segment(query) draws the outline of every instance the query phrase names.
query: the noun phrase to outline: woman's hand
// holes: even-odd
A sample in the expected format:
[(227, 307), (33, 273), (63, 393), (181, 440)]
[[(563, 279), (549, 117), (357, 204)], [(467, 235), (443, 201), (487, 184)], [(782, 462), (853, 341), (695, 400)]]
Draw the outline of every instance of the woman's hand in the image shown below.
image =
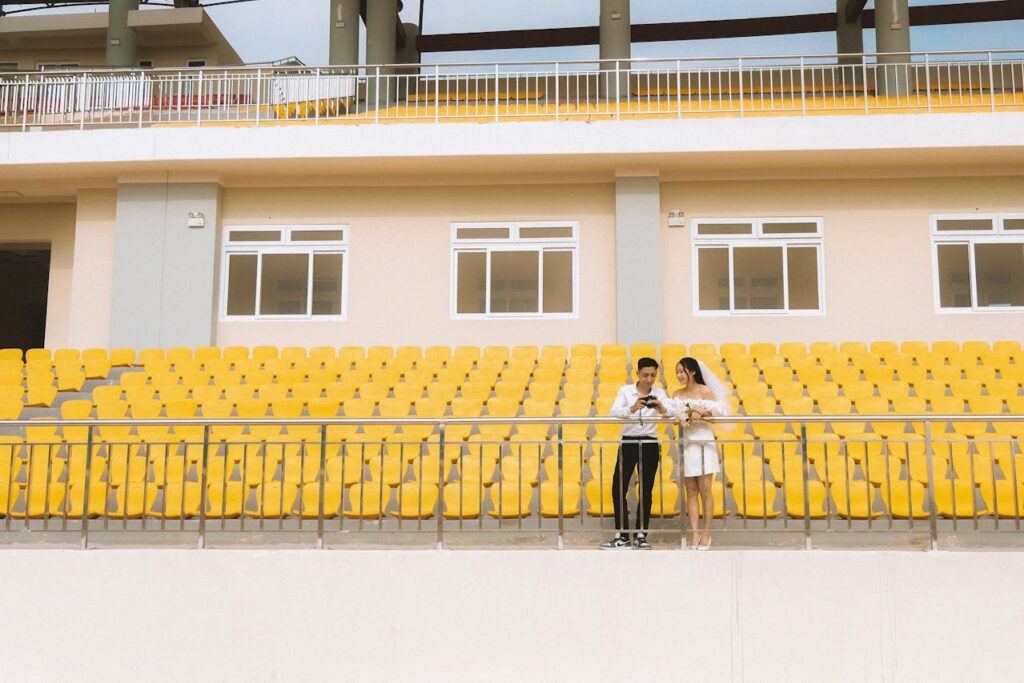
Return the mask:
[(694, 409), (690, 411), (686, 422), (693, 422), (700, 421), (707, 413), (704, 412), (698, 409)]

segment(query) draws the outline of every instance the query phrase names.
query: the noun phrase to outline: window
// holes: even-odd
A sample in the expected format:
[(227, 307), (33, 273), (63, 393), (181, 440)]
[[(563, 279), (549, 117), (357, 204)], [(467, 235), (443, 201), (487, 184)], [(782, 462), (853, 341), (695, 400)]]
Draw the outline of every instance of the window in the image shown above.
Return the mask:
[(692, 223), (694, 248), (694, 313), (700, 315), (767, 314), (819, 314), (824, 312), (823, 298), (822, 255), (823, 224), (821, 218), (717, 218), (713, 219), (695, 219)]
[(937, 311), (1019, 310), (1024, 309), (1024, 214), (953, 214), (932, 216), (933, 261), (936, 284), (935, 291)]
[(153, 60), (139, 60), (138, 64), (140, 68), (149, 69), (153, 68)]
[(576, 315), (578, 223), (537, 222), (500, 224), (492, 223), (452, 224), (452, 315), (456, 318), (551, 317), (571, 317)]
[(345, 314), (345, 278), (347, 254), (347, 226), (329, 225), (307, 226), (241, 226), (228, 228), (225, 237), (222, 317), (230, 320), (342, 318)]
[(188, 59), (186, 62), (186, 68), (201, 68), (206, 66), (206, 59)]

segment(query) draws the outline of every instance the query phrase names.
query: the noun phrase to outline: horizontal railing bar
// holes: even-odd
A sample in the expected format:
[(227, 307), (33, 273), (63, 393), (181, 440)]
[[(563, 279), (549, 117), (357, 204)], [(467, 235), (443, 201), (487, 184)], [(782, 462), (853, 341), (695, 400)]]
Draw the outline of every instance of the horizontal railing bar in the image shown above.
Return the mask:
[[(387, 418), (374, 416), (366, 418), (289, 418), (267, 417), (241, 418), (204, 418), (108, 419), (45, 419), (0, 421), (0, 425), (19, 426), (111, 426), (208, 425), (292, 424), (299, 425), (337, 425), (384, 424), (390, 425), (457, 424), (467, 425), (476, 424), (630, 424), (639, 420), (606, 416), (582, 417), (495, 417)], [(743, 424), (793, 422), (995, 422), (1024, 421), (1024, 415), (1007, 414), (995, 415), (970, 414), (944, 415), (927, 414), (905, 415), (853, 415), (791, 415), (710, 417), (703, 420), (709, 423), (739, 423)], [(653, 424), (677, 424), (679, 420), (664, 417), (650, 418), (645, 417), (643, 422)]]
[(478, 61), (405, 64), (395, 63), (344, 65), (262, 66), (243, 65), (194, 67), (114, 68), (104, 67), (25, 72), (0, 72), (0, 76), (33, 74), (58, 76), (86, 73), (156, 73), (239, 72), (288, 73), (311, 74), (317, 69), (346, 70), (370, 70), (381, 68), (413, 69), (427, 67), (433, 68), (515, 66), (533, 66), (557, 63), (561, 65), (588, 64), (642, 64), (663, 62), (668, 63), (723, 62), (773, 60), (828, 59), (857, 57), (904, 56), (984, 55), (1023, 54), (1024, 49), (1003, 48), (990, 50), (954, 50), (844, 53), (825, 53), (770, 55), (746, 55), (690, 57), (654, 57), (611, 59), (545, 60), (532, 60), (493, 62)]

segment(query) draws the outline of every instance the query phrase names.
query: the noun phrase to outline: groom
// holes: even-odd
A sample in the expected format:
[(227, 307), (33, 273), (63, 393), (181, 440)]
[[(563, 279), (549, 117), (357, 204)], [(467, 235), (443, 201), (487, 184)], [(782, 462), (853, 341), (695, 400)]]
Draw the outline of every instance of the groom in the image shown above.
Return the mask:
[[(666, 414), (664, 402), (668, 397), (663, 389), (654, 386), (658, 372), (658, 362), (651, 358), (643, 357), (637, 363), (638, 382), (621, 387), (610, 410), (610, 416), (623, 419), (622, 436), (611, 484), (614, 512), (617, 532), (614, 538), (599, 547), (606, 550), (627, 548), (632, 545), (639, 549), (650, 549), (646, 534), (650, 517), (652, 492), (660, 459), (660, 449), (657, 439), (657, 423), (643, 421)], [(628, 512), (626, 496), (633, 473), (638, 467), (641, 486), (637, 523), (638, 532), (631, 544), (627, 524)]]

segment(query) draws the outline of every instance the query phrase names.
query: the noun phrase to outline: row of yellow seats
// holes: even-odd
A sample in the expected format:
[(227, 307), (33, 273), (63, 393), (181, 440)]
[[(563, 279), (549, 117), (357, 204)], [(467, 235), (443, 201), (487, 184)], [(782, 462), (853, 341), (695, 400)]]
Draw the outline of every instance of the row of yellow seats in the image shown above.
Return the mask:
[(894, 352), (883, 355), (868, 351), (860, 352), (839, 352), (831, 354), (815, 354), (797, 355), (736, 353), (721, 357), (723, 363), (729, 368), (757, 366), (763, 370), (771, 367), (788, 366), (794, 369), (812, 367), (841, 368), (851, 365), (859, 367), (885, 366), (895, 368), (917, 367), (932, 368), (954, 365), (966, 367), (982, 364), (1000, 367), (1024, 361), (1024, 354), (1017, 352), (988, 350), (979, 352), (963, 351), (952, 353), (930, 351), (925, 353), (913, 354), (902, 352)]
[(831, 383), (806, 386), (797, 382), (769, 385), (762, 383), (736, 385), (735, 390), (741, 401), (755, 403), (770, 396), (777, 401), (806, 399), (816, 403), (841, 398), (854, 402), (875, 399), (886, 401), (899, 401), (912, 398), (922, 402), (930, 402), (947, 398), (955, 398), (963, 400), (994, 399), (1001, 401), (1013, 401), (1020, 398), (1020, 385), (1010, 380), (994, 380), (986, 384), (976, 381), (965, 381), (951, 385), (930, 381), (910, 385), (904, 382), (888, 382), (877, 385), (864, 381), (855, 381), (840, 385)]
[[(992, 342), (982, 341), (970, 341), (960, 342), (944, 340), (932, 342), (920, 341), (876, 341), (869, 343), (856, 341), (836, 342), (784, 342), (777, 345), (771, 342), (756, 342), (749, 345), (738, 343), (722, 343), (716, 351), (724, 357), (737, 354), (799, 356), (813, 355), (819, 357), (839, 353), (849, 354), (870, 352), (883, 356), (895, 353), (907, 353), (915, 356), (932, 352), (950, 354), (964, 352), (980, 354), (991, 350), (1006, 353), (1016, 354), (1022, 351), (1021, 341), (1015, 340), (1004, 340)], [(697, 345), (692, 345), (691, 352), (707, 351), (703, 347), (696, 349)]]
[[(808, 434), (805, 453), (810, 462), (844, 453), (857, 463), (867, 457), (887, 455), (906, 463), (912, 458), (924, 457), (928, 446), (925, 437), (919, 433), (884, 434), (856, 432), (841, 435), (818, 432)], [(961, 433), (934, 433), (931, 442), (931, 453), (948, 458), (954, 455), (973, 453), (999, 458), (1010, 457), (1011, 454), (1024, 452), (1024, 424), (1017, 423), (1014, 431), (972, 437)], [(756, 438), (746, 434), (731, 435), (728, 440), (719, 443), (724, 460), (743, 458), (760, 453), (768, 463), (780, 457), (799, 458), (802, 442), (795, 434), (779, 433)]]
[(963, 367), (955, 365), (927, 368), (916, 366), (897, 368), (879, 366), (828, 368), (821, 366), (800, 367), (795, 369), (791, 367), (777, 366), (760, 369), (756, 367), (743, 366), (733, 369), (728, 376), (733, 383), (755, 383), (761, 381), (772, 384), (800, 381), (804, 386), (829, 382), (842, 384), (863, 379), (876, 384), (898, 380), (913, 384), (929, 380), (941, 381), (947, 384), (963, 381), (992, 381), (998, 378), (1015, 380), (1018, 384), (1024, 381), (1024, 364), (1014, 364), (997, 369), (993, 367), (981, 365)]

